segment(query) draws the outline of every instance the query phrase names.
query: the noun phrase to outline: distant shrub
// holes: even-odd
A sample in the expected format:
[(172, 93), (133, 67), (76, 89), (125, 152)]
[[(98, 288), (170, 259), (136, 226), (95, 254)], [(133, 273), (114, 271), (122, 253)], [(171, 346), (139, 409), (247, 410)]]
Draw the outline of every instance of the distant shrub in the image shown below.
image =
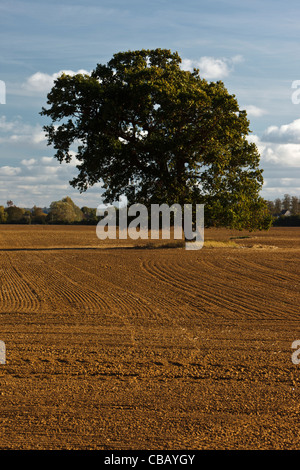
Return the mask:
[(298, 213), (297, 215), (285, 216), (281, 216), (273, 220), (273, 226), (278, 226), (282, 227), (286, 226), (287, 227), (291, 227), (300, 226), (300, 216)]

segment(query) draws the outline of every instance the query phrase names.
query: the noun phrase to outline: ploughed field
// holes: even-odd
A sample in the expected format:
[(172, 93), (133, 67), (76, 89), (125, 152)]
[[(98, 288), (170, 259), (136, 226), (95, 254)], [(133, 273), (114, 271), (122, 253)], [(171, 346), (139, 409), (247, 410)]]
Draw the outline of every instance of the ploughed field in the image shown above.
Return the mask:
[(191, 252), (181, 247), (137, 241), (98, 240), (95, 227), (35, 226), (4, 226), (0, 227), (0, 339), (6, 344), (6, 363), (0, 365), (0, 449), (122, 449), (177, 449), (300, 449), (300, 365), (292, 362), (292, 343), (300, 338), (300, 297), (299, 282), (300, 228), (273, 228), (268, 232), (241, 232), (213, 229), (205, 230), (205, 248)]

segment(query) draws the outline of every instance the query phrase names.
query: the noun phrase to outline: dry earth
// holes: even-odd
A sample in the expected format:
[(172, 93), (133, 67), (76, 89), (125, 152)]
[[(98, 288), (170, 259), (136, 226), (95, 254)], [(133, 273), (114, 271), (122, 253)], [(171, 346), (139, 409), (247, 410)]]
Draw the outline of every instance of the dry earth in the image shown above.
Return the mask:
[(300, 449), (299, 417), (300, 366), (292, 362), (292, 342), (300, 339), (299, 308), (300, 303), (299, 276), (300, 228), (287, 228), (253, 233), (211, 229), (205, 232), (206, 245), (200, 251), (188, 251), (183, 248), (126, 248), (131, 242), (114, 240), (102, 242), (96, 238), (95, 227), (0, 226), (0, 339), (6, 343), (6, 364), (0, 365), (0, 449), (78, 449), (135, 450), (184, 449)]

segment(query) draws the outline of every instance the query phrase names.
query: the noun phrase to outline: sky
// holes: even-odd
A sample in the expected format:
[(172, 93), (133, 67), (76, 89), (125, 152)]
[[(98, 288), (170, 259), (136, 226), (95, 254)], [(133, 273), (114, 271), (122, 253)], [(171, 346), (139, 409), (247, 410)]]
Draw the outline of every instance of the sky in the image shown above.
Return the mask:
[(11, 200), (19, 207), (49, 207), (50, 203), (68, 196), (79, 206), (97, 207), (101, 202), (101, 181), (82, 194), (68, 183), (77, 173), (75, 162), (59, 164), (54, 157), (54, 149), (48, 146), (43, 127), (48, 122), (39, 114), (46, 101), (54, 80), (63, 70), (69, 73), (90, 72), (100, 63), (105, 65), (117, 51), (163, 48), (179, 52), (184, 69), (200, 68), (200, 76), (210, 81), (222, 80), (228, 91), (236, 96), (240, 108), (247, 111), (251, 132), (249, 140), (256, 143), (261, 156), (260, 166), (264, 171), (264, 185), (261, 192), (262, 197), (269, 200), (288, 194), (300, 197), (300, 20), (300, 3), (295, 0), (284, 1), (278, 0), (184, 0), (125, 0), (21, 0), (1, 0), (0, 7), (0, 206)]

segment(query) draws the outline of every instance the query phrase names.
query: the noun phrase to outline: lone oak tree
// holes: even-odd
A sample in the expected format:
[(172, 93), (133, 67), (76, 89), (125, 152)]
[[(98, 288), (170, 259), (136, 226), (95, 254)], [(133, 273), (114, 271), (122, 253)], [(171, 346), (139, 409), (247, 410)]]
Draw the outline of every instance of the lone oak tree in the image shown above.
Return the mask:
[(99, 181), (103, 182), (105, 203), (112, 203), (122, 195), (127, 196), (129, 204), (139, 202), (148, 206), (153, 203), (205, 204), (205, 225), (229, 226), (233, 228), (266, 229), (271, 225), (266, 203), (259, 195), (263, 182), (262, 171), (259, 167), (259, 154), (255, 144), (248, 142), (249, 124), (245, 111), (240, 110), (235, 96), (229, 94), (222, 82), (209, 82), (201, 78), (199, 70), (185, 71), (181, 69), (181, 59), (177, 53), (162, 49), (123, 52), (118, 53), (105, 65), (99, 64), (90, 75), (77, 74), (73, 76), (62, 74), (55, 82), (47, 98), (48, 109), (42, 108), (41, 115), (51, 118), (51, 124), (44, 126), (49, 145), (53, 145), (56, 150), (55, 157), (61, 162), (70, 162), (74, 154), (71, 146), (76, 145), (76, 152), (78, 175), (69, 183), (82, 192)]

